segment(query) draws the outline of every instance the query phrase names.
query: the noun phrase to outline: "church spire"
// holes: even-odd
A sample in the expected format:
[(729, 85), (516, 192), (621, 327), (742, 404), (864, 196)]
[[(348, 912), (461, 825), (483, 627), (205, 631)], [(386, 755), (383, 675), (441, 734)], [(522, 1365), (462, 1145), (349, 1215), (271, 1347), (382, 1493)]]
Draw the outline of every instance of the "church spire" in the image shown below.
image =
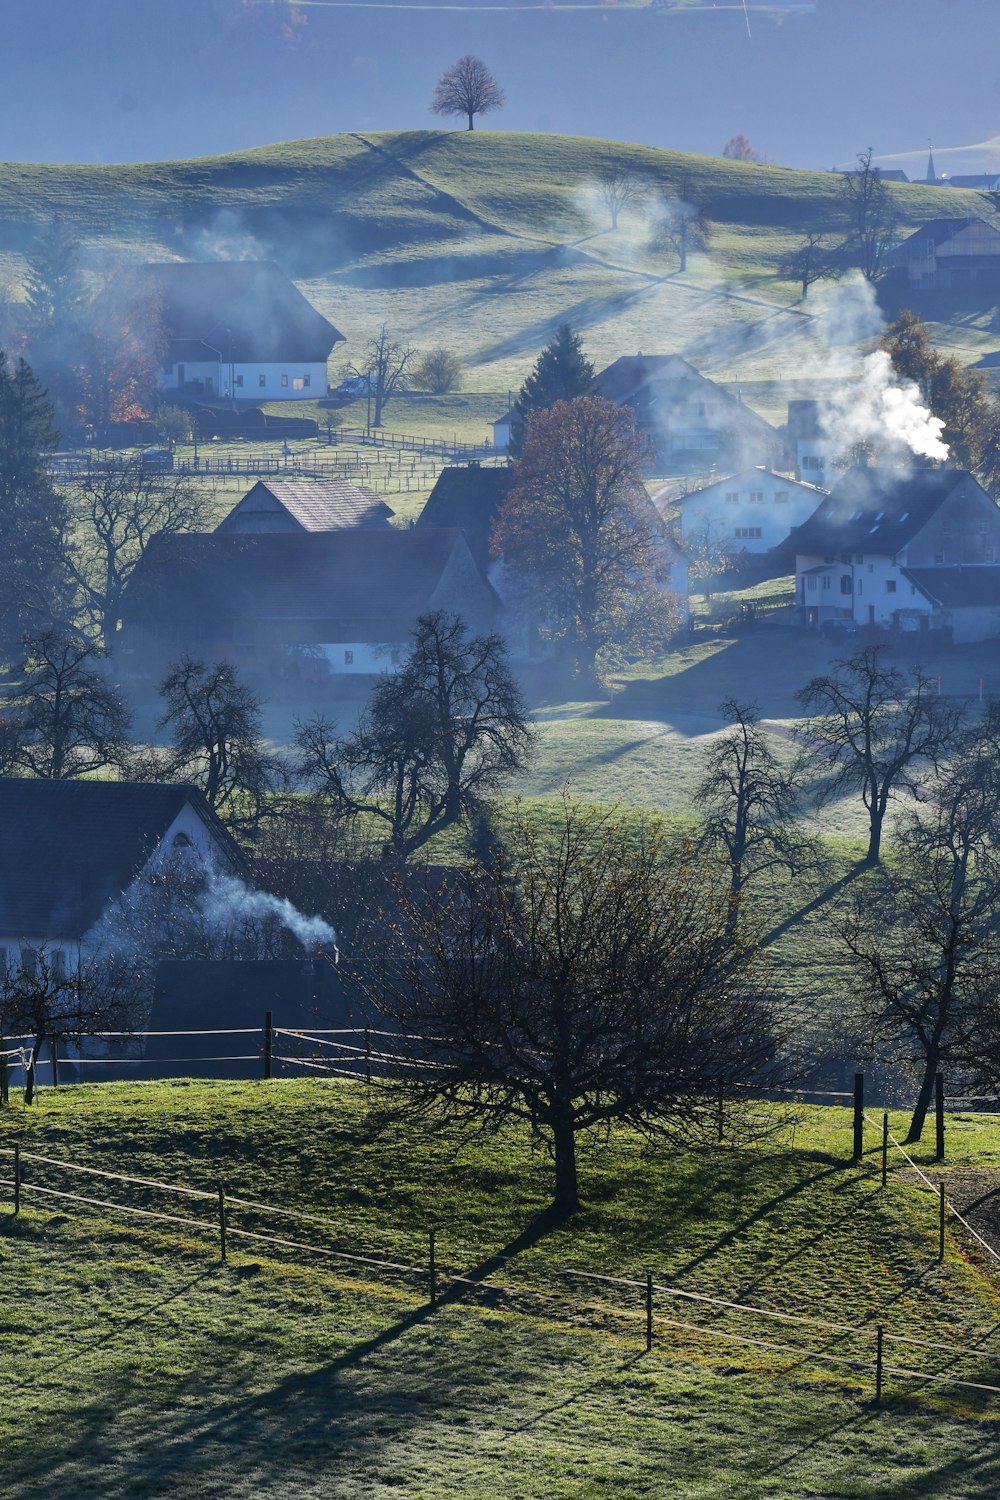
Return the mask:
[(938, 182), (938, 178), (935, 167), (932, 147), (929, 146), (928, 164), (925, 178), (925, 182), (929, 184)]

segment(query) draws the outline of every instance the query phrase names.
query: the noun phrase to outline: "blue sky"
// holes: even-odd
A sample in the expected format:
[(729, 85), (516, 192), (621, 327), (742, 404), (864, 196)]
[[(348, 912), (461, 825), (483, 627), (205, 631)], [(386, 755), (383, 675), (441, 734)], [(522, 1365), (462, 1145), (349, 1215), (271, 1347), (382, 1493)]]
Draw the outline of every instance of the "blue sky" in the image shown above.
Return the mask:
[(138, 160), (209, 154), (287, 139), (350, 130), (430, 128), (440, 123), (427, 111), (434, 80), (447, 64), (470, 50), (482, 56), (507, 90), (508, 107), (490, 121), (512, 130), (562, 131), (714, 153), (737, 131), (748, 135), (761, 153), (783, 165), (823, 167), (844, 164), (869, 144), (888, 162), (922, 176), (929, 136), (941, 170), (982, 170), (988, 140), (1000, 132), (1000, 2), (993, 0), (802, 0), (783, 16), (780, 0), (712, 5), (709, 0), (679, 0), (674, 9), (646, 10), (637, 4), (559, 3), (534, 10), (500, 0), (463, 0), (416, 5), (274, 0), (4, 0), (0, 20), (0, 76), (5, 106), (0, 152), (10, 160), (83, 161)]

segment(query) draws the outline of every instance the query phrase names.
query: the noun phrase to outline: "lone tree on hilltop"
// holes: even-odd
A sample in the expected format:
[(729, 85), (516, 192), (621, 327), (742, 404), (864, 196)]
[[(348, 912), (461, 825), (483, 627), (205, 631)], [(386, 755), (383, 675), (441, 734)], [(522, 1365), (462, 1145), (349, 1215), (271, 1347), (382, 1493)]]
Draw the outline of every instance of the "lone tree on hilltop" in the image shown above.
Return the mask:
[(758, 163), (760, 159), (759, 155), (749, 138), (744, 133), (739, 133), (728, 139), (723, 148), (723, 158), (750, 163)]
[(596, 382), (594, 366), (584, 353), (581, 338), (568, 323), (558, 325), (554, 338), (540, 353), (515, 402), (511, 426), (510, 452), (518, 455), (522, 446), (525, 420), (530, 413), (548, 409), (558, 401), (566, 402), (596, 393)]
[(895, 201), (877, 166), (873, 165), (873, 152), (871, 147), (857, 156), (857, 167), (840, 175), (841, 203), (848, 223), (848, 234), (845, 248), (867, 281), (874, 282), (881, 280), (889, 268), (889, 257), (897, 236), (900, 217)]
[(756, 950), (728, 931), (726, 882), (691, 850), (668, 845), (658, 825), (625, 824), (616, 813), (578, 805), (565, 796), (555, 829), (537, 827), (518, 803), (496, 831), (490, 858), (456, 873), (442, 889), (417, 892), (411, 884), (398, 887), (403, 916), (371, 987), (370, 1002), (390, 1016), (402, 1034), (394, 1046), (413, 1063), (394, 1084), (417, 1107), (441, 1109), (476, 1132), (523, 1120), (550, 1149), (555, 1165), (555, 1209), (566, 1215), (578, 1209), (577, 1137), (619, 1122), (678, 1141), (697, 1140), (716, 1126), (719, 1095), (764, 1080), (776, 1053), (777, 1011), (756, 982)]
[(514, 575), (512, 580), (552, 635), (565, 646), (586, 689), (600, 687), (602, 664), (631, 655), (641, 655), (663, 646), (677, 621), (671, 598), (658, 585), (658, 545), (664, 530), (640, 478), (650, 453), (646, 439), (637, 429), (632, 411), (588, 395), (534, 413), (527, 421), (523, 454), (515, 466), (513, 486), (495, 522), (491, 544)]
[(508, 664), (505, 644), (498, 635), (472, 637), (460, 617), (440, 610), (418, 619), (409, 658), (395, 671), (380, 677), (356, 731), (340, 738), (330, 722), (320, 717), (300, 726), (297, 739), (303, 776), (314, 788), (332, 799), (335, 810), (348, 818), (375, 819), (385, 830), (385, 852), (401, 862), (423, 848), (434, 835), (457, 824), (473, 825), (487, 796), (526, 764), (533, 737), (522, 696)]
[(798, 700), (813, 717), (798, 726), (800, 739), (828, 763), (822, 796), (825, 800), (858, 788), (869, 819), (869, 843), (864, 863), (872, 865), (879, 863), (883, 828), (888, 806), (902, 788), (913, 788), (909, 778), (919, 766), (936, 767), (953, 742), (961, 713), (937, 698), (934, 681), (917, 669), (908, 677), (886, 663), (882, 647), (867, 647), (848, 659), (836, 663), (833, 674), (814, 678), (797, 695)]
[(502, 108), (505, 102), (503, 90), (480, 58), (467, 53), (442, 74), (435, 86), (431, 110), (438, 115), (465, 115), (469, 132), (474, 129), (474, 117), (478, 114), (485, 114)]

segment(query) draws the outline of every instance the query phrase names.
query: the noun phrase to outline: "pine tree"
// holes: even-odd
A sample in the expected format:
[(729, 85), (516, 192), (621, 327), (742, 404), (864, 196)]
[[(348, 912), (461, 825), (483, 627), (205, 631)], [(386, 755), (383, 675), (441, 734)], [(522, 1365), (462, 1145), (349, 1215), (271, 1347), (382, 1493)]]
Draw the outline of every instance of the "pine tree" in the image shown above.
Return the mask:
[(558, 326), (554, 339), (540, 353), (533, 370), (523, 385), (515, 403), (511, 426), (510, 451), (518, 455), (521, 450), (525, 417), (530, 413), (550, 408), (558, 401), (570, 401), (578, 397), (597, 393), (594, 367), (584, 354), (581, 337), (573, 331), (568, 323)]
[(65, 523), (65, 507), (50, 479), (46, 464), (59, 439), (47, 394), (24, 359), (11, 368), (0, 351), (0, 654), (23, 636), (49, 624), (61, 612), (65, 579), (60, 542)]
[(58, 214), (38, 235), (29, 257), (26, 282), (27, 298), (33, 336), (55, 334), (66, 335), (75, 321), (84, 299), (78, 240)]

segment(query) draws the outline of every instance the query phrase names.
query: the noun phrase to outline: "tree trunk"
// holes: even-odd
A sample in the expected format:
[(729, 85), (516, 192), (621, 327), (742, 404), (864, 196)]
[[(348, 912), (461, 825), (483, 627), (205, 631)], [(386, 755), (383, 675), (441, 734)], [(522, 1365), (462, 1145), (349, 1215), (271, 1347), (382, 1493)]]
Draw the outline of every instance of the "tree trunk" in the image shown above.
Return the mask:
[(469, 110), (468, 115), (468, 130), (471, 131), (474, 129), (473, 116), (473, 112)]
[(554, 1205), (560, 1212), (568, 1215), (576, 1212), (580, 1209), (575, 1142), (575, 1129), (571, 1111), (565, 1111), (553, 1124), (555, 1179)]
[(869, 843), (865, 859), (865, 865), (872, 867), (880, 864), (880, 852), (884, 812), (874, 805), (870, 810), (870, 832)]
[(44, 1042), (44, 1032), (39, 1032), (34, 1039), (25, 1081), (24, 1100), (25, 1106), (33, 1103), (36, 1090), (36, 1071), (38, 1062)]
[(940, 1050), (935, 1046), (928, 1051), (925, 1066), (910, 1125), (904, 1144), (913, 1144), (919, 1142), (921, 1138), (926, 1116), (934, 1090), (935, 1077), (940, 1065)]

